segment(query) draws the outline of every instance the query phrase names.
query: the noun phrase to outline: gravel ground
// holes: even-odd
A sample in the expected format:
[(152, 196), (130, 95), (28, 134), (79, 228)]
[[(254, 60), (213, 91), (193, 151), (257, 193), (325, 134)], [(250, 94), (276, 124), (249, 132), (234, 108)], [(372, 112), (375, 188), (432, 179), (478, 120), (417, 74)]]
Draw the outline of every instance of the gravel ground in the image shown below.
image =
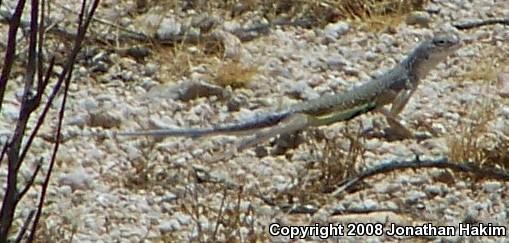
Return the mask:
[[(495, 25), (459, 32), (450, 25), (453, 21), (501, 16), (509, 17), (509, 2), (488, 0), (456, 1), (434, 1), (424, 7), (433, 14), (412, 13), (406, 21), (380, 32), (369, 31), (356, 23), (338, 21), (322, 28), (274, 27), (269, 33), (251, 41), (226, 43), (224, 57), (206, 59), (201, 46), (151, 47), (152, 55), (142, 59), (111, 51), (114, 47), (96, 46), (84, 49), (91, 53), (90, 58), (80, 62), (75, 70), (66, 119), (66, 133), (111, 129), (124, 130), (170, 126), (206, 126), (248, 118), (263, 111), (272, 110), (329, 93), (340, 92), (383, 73), (399, 61), (423, 39), (438, 31), (456, 31), (466, 43), (456, 54), (440, 65), (424, 80), (400, 116), (409, 128), (432, 137), (422, 140), (394, 140), (378, 136), (355, 139), (358, 130), (382, 131), (387, 125), (382, 116), (375, 114), (363, 115), (350, 122), (307, 131), (299, 137), (304, 141), (299, 147), (276, 153), (278, 141), (244, 151), (226, 162), (206, 163), (207, 159), (222, 152), (236, 141), (237, 137), (221, 136), (200, 139), (182, 138), (151, 139), (147, 138), (98, 139), (89, 137), (70, 139), (62, 144), (54, 171), (41, 226), (40, 241), (108, 242), (247, 241), (290, 241), (287, 237), (269, 235), (269, 224), (289, 225), (340, 224), (347, 226), (357, 223), (412, 225), (457, 226), (461, 223), (482, 223), (508, 227), (508, 182), (492, 180), (480, 180), (445, 169), (404, 170), (372, 177), (356, 190), (335, 198), (322, 191), (352, 172), (391, 161), (413, 159), (417, 153), (422, 158), (436, 158), (451, 155), (451, 142), (465, 135), (465, 127), (473, 121), (487, 120), (478, 140), (484, 147), (509, 136), (509, 63), (509, 26)], [(163, 27), (152, 27), (156, 10), (135, 18), (127, 17), (132, 2), (103, 1), (97, 16), (130, 27), (152, 31), (161, 35), (179, 31), (184, 14), (166, 13)], [(233, 89), (212, 85), (217, 70), (212, 63), (240, 63), (247, 67), (256, 67), (256, 75), (244, 87)], [(340, 237), (339, 242), (362, 241), (374, 242), (395, 240), (446, 241), (509, 241), (506, 237), (432, 236), (407, 237), (383, 235), (379, 236)], [(15, 97), (23, 87), (9, 88), (0, 123), (0, 131), (11, 131), (20, 102)], [(38, 138), (28, 161), (50, 156), (51, 142)], [(235, 19), (227, 19), (221, 23), (226, 31), (256, 18), (256, 14), (246, 13)], [(17, 224), (21, 223), (37, 198), (38, 192), (33, 189), (22, 203)], [(318, 209), (316, 213), (289, 213), (288, 209), (298, 206), (304, 211)], [(345, 155), (356, 144), (360, 144), (357, 157)], [(190, 59), (176, 65), (175, 51)], [(46, 134), (55, 127), (51, 122), (42, 131)], [(0, 179), (5, 184), (6, 172), (2, 165)], [(195, 98), (192, 92), (201, 92), (201, 97)], [(21, 173), (31, 171), (28, 165)]]

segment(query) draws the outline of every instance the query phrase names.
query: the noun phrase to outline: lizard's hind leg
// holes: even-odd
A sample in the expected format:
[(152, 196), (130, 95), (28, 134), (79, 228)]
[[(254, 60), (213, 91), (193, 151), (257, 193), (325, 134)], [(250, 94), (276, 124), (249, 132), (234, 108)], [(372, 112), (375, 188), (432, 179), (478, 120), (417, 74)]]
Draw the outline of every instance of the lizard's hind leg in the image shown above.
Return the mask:
[(277, 124), (271, 127), (265, 128), (253, 133), (255, 134), (247, 138), (243, 139), (231, 148), (227, 149), (224, 153), (211, 159), (209, 162), (217, 162), (221, 160), (226, 160), (231, 158), (236, 153), (241, 151), (254, 145), (262, 143), (271, 138), (281, 134), (286, 134), (294, 132), (306, 128), (309, 124), (310, 116), (302, 113), (297, 113), (289, 116), (281, 121)]
[(267, 128), (257, 132), (252, 136), (248, 138), (241, 140), (236, 146), (236, 150), (240, 151), (244, 149), (264, 142), (269, 139), (278, 135), (292, 133), (296, 131), (301, 130), (305, 128), (310, 125), (310, 120), (308, 115), (301, 113), (297, 113), (290, 116), (282, 121), (278, 124), (272, 127)]

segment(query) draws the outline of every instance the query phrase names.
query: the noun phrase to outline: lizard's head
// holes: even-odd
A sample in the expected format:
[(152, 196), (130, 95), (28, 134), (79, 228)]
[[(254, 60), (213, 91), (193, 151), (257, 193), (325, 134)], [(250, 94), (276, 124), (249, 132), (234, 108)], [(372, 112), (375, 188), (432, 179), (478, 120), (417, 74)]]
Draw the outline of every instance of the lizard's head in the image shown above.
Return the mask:
[(455, 51), (461, 47), (461, 43), (460, 39), (456, 34), (450, 33), (446, 33), (444, 34), (437, 34), (432, 38), (422, 42), (408, 57), (405, 61), (410, 69), (415, 71), (418, 78), (422, 78), (432, 69), (439, 63), (444, 60), (450, 55), (454, 53)]

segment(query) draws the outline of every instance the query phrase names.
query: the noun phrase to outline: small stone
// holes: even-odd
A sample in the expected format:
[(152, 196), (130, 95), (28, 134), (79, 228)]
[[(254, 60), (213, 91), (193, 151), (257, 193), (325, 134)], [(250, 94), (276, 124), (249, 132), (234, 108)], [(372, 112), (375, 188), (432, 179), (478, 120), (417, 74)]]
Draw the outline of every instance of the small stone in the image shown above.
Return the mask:
[[(144, 46), (135, 46), (131, 47), (127, 47), (129, 48), (119, 50), (120, 53), (119, 54), (123, 55), (127, 55), (132, 57), (138, 60), (142, 60), (146, 57), (150, 56), (151, 52), (149, 48)], [(147, 67), (150, 63), (146, 65)]]
[(368, 210), (373, 210), (378, 208), (378, 203), (375, 201), (371, 199), (368, 199), (364, 201), (364, 208)]
[(505, 117), (508, 118), (509, 118), (509, 106), (505, 106), (501, 108), (500, 114)]
[(66, 121), (66, 125), (71, 126), (76, 125), (74, 126), (84, 127), (85, 125), (90, 123), (90, 116), (87, 114), (79, 114), (69, 118)]
[(94, 63), (92, 67), (89, 69), (91, 72), (98, 73), (106, 73), (109, 69), (109, 65), (106, 63), (102, 61), (97, 61), (99, 62)]
[(255, 149), (255, 153), (258, 158), (262, 158), (268, 155), (268, 150), (263, 146), (257, 146)]
[(161, 199), (161, 202), (168, 202), (168, 203), (173, 201), (177, 199), (177, 196), (174, 194), (170, 192), (166, 193)]
[(340, 36), (344, 34), (348, 31), (350, 26), (349, 25), (347, 22), (339, 21), (340, 22), (332, 23), (328, 24), (324, 29), (324, 32), (327, 37), (331, 38), (336, 39)]
[(19, 113), (19, 107), (14, 106), (7, 103), (8, 104), (4, 104), (1, 111), (2, 115), (6, 120), (10, 120), (13, 121), (17, 120)]
[(414, 11), (409, 14), (406, 19), (406, 23), (409, 25), (417, 25), (423, 27), (428, 27), (431, 20), (430, 15), (429, 13), (422, 11)]
[(186, 225), (190, 223), (191, 223), (191, 219), (193, 219), (189, 215), (178, 212), (175, 215), (175, 219), (181, 224)]
[(500, 182), (496, 181), (487, 181), (483, 183), (483, 188), (486, 192), (491, 193), (498, 191), (501, 187), (502, 189), (502, 184)]
[(244, 97), (234, 96), (229, 99), (228, 100), (226, 104), (228, 111), (231, 112), (240, 111), (240, 108), (245, 105), (247, 105), (247, 101)]
[(241, 40), (236, 36), (229, 32), (217, 29), (213, 31), (211, 36), (222, 43), (224, 47), (224, 51), (223, 56), (228, 59), (236, 60), (240, 59), (243, 50)]
[(200, 29), (200, 31), (204, 33), (210, 31), (211, 29), (219, 24), (219, 20), (213, 16), (207, 14), (203, 14), (192, 18), (191, 23), (192, 26)]
[(408, 191), (406, 199), (406, 203), (411, 204), (413, 204), (426, 197), (426, 194), (424, 192), (420, 191), (413, 190), (409, 192)]
[(442, 194), (442, 191), (440, 187), (436, 185), (426, 185), (424, 190), (425, 190), (426, 193), (432, 196), (434, 196)]
[(93, 113), (92, 111), (90, 114), (90, 126), (95, 127), (110, 128), (119, 127), (122, 122), (122, 120), (120, 116), (110, 109), (110, 110), (105, 109), (101, 109)]
[(158, 68), (159, 68), (157, 64), (153, 63), (147, 63), (144, 67), (144, 74), (147, 76), (152, 76), (157, 73)]
[(154, 87), (158, 85), (158, 82), (157, 82), (152, 79), (148, 78), (144, 78), (142, 81), (141, 87), (146, 91), (148, 91), (152, 89)]
[(378, 193), (385, 194), (395, 193), (396, 192), (401, 190), (402, 188), (400, 183), (384, 183), (376, 186), (375, 189)]
[(326, 62), (329, 68), (333, 70), (340, 70), (344, 67), (347, 66), (348, 62), (342, 55), (333, 55), (326, 60)]
[(371, 51), (366, 51), (364, 55), (366, 60), (371, 62), (376, 60), (378, 56), (377, 54)]
[(58, 182), (61, 185), (65, 185), (70, 186), (73, 191), (80, 189), (81, 190), (90, 189), (91, 183), (91, 177), (87, 174), (85, 170), (84, 170), (80, 168), (70, 172), (72, 173), (63, 174), (59, 177)]
[(509, 73), (499, 73), (497, 76), (497, 83), (498, 93), (501, 97), (505, 98), (509, 98)]
[(222, 87), (204, 82), (196, 82), (187, 82), (180, 86), (177, 91), (178, 93), (178, 99), (183, 101), (187, 101), (201, 97), (218, 96), (216, 97), (222, 98), (226, 96), (226, 93)]
[(344, 67), (343, 70), (346, 75), (354, 76), (358, 76), (359, 74), (359, 70), (353, 67), (352, 67), (346, 66), (348, 67)]
[(166, 18), (162, 20), (156, 33), (156, 37), (161, 40), (170, 40), (174, 39), (177, 35), (179, 35), (181, 31), (182, 25), (179, 23), (173, 18)]
[(158, 228), (162, 235), (163, 234), (164, 234), (176, 231), (180, 229), (181, 227), (181, 225), (178, 220), (174, 219), (170, 219), (170, 220), (162, 222), (163, 223), (159, 224)]

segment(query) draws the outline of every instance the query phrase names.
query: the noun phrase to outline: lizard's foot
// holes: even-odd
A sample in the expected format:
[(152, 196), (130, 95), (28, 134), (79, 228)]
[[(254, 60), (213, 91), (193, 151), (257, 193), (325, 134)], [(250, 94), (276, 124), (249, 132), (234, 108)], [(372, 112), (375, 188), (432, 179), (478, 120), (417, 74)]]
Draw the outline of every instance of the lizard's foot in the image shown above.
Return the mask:
[(418, 141), (418, 142), (429, 139), (433, 137), (434, 136), (426, 132), (412, 132), (408, 129), (405, 127), (396, 127), (390, 126), (392, 127), (385, 128), (384, 131), (384, 136), (386, 140), (392, 141), (408, 139), (414, 139)]
[(274, 148), (271, 152), (271, 155), (275, 155), (276, 156), (285, 154), (289, 149), (293, 149), (298, 147), (300, 144), (304, 142), (304, 139), (301, 132), (297, 130), (297, 132), (287, 134), (283, 134), (276, 138), (273, 144), (274, 144)]

